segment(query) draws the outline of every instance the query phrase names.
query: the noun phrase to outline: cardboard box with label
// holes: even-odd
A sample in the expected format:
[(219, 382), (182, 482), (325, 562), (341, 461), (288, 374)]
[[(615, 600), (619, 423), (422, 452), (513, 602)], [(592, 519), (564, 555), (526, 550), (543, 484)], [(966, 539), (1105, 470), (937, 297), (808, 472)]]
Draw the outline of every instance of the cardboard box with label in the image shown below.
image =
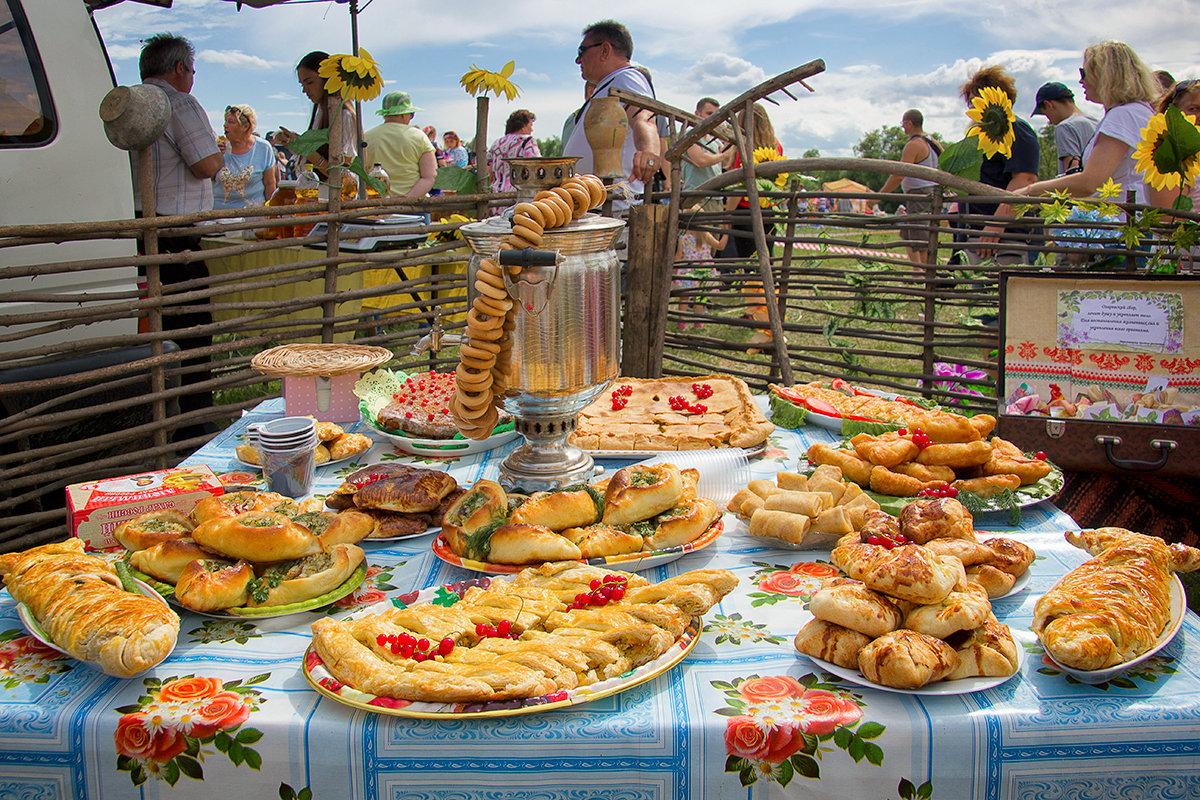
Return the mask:
[(172, 510), (187, 515), (201, 498), (223, 494), (223, 485), (209, 467), (201, 465), (192, 467), (181, 467), (80, 483), (66, 487), (68, 525), (72, 535), (83, 540), (90, 549), (104, 549), (118, 545), (113, 533), (120, 523), (145, 513)]

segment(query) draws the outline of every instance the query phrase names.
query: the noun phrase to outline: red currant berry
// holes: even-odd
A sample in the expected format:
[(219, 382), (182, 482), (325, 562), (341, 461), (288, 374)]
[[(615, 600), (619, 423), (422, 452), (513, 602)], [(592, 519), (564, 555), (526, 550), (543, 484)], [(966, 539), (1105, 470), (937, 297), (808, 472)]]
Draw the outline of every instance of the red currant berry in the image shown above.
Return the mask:
[(905, 436), (908, 434), (908, 430), (906, 428), (902, 428), (897, 431), (897, 432), (899, 436)]
[(870, 535), (867, 540), (867, 543), (873, 545), (883, 545), (884, 539), (877, 535)]
[(425, 638), (421, 638), (416, 644), (416, 649), (426, 651), (429, 649), (430, 644), (429, 640)]
[(1045, 461), (1048, 455), (1043, 451), (1040, 450), (1035, 453), (1035, 459)]
[(622, 586), (618, 585), (613, 587), (610, 591), (609, 597), (611, 601), (616, 602), (622, 600), (627, 590)]
[(602, 595), (597, 597), (593, 600), (593, 604), (599, 606), (605, 606), (609, 603), (609, 598)]
[(437, 651), (439, 655), (446, 656), (454, 649), (455, 644), (453, 639), (449, 637), (444, 637), (439, 643)]
[(383, 634), (379, 634), (376, 640), (378, 646), (382, 647), (386, 645), (387, 641), (387, 636)]
[(507, 619), (502, 619), (497, 626), (497, 633), (501, 636), (507, 636), (511, 630), (511, 622)]
[(592, 579), (589, 584), (590, 589), (594, 591), (600, 587), (602, 582), (598, 579)]
[(411, 654), (412, 659), (419, 663), (424, 661), (428, 658), (428, 654), (424, 652), (420, 651), (416, 651)]
[(477, 636), (483, 638), (486, 634), (486, 625), (483, 623), (478, 623), (475, 627), (475, 631)]

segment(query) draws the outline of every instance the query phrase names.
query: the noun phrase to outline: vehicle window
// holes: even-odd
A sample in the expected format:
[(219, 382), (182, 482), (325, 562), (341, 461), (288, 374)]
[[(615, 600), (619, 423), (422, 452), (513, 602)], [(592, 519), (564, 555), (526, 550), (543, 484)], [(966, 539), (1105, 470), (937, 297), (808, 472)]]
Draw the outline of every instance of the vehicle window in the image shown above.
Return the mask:
[(53, 138), (57, 125), (46, 79), (26, 20), (17, 0), (0, 0), (0, 147), (27, 147), (45, 144)]

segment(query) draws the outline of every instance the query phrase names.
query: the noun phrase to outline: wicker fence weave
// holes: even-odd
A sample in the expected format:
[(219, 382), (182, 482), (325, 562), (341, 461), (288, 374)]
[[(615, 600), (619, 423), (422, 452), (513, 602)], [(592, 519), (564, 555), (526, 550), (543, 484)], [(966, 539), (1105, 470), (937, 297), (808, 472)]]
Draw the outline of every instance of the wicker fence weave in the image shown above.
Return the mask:
[(251, 366), (264, 374), (281, 377), (323, 376), (329, 377), (357, 372), (363, 372), (382, 365), (393, 359), (393, 353), (385, 347), (345, 344), (301, 343), (277, 346), (261, 352), (252, 359)]

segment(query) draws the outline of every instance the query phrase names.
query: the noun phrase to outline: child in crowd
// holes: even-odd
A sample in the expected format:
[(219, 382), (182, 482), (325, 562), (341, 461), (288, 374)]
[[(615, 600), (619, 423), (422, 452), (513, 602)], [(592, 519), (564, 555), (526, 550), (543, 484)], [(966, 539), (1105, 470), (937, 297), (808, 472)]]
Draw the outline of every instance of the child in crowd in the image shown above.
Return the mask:
[[(703, 281), (713, 276), (713, 268), (709, 265), (713, 263), (714, 253), (723, 250), (728, 244), (728, 233), (718, 237), (707, 231), (689, 230), (685, 225), (697, 213), (703, 210), (702, 204), (696, 204), (689, 209), (690, 214), (680, 220), (682, 229), (679, 235), (675, 262), (683, 262), (682, 277), (673, 279), (673, 286), (686, 292), (682, 310), (687, 313), (698, 314), (703, 313), (706, 300), (701, 290)], [(677, 330), (684, 330), (690, 325), (686, 321), (677, 323)], [(691, 327), (700, 328), (704, 323), (694, 322)]]

